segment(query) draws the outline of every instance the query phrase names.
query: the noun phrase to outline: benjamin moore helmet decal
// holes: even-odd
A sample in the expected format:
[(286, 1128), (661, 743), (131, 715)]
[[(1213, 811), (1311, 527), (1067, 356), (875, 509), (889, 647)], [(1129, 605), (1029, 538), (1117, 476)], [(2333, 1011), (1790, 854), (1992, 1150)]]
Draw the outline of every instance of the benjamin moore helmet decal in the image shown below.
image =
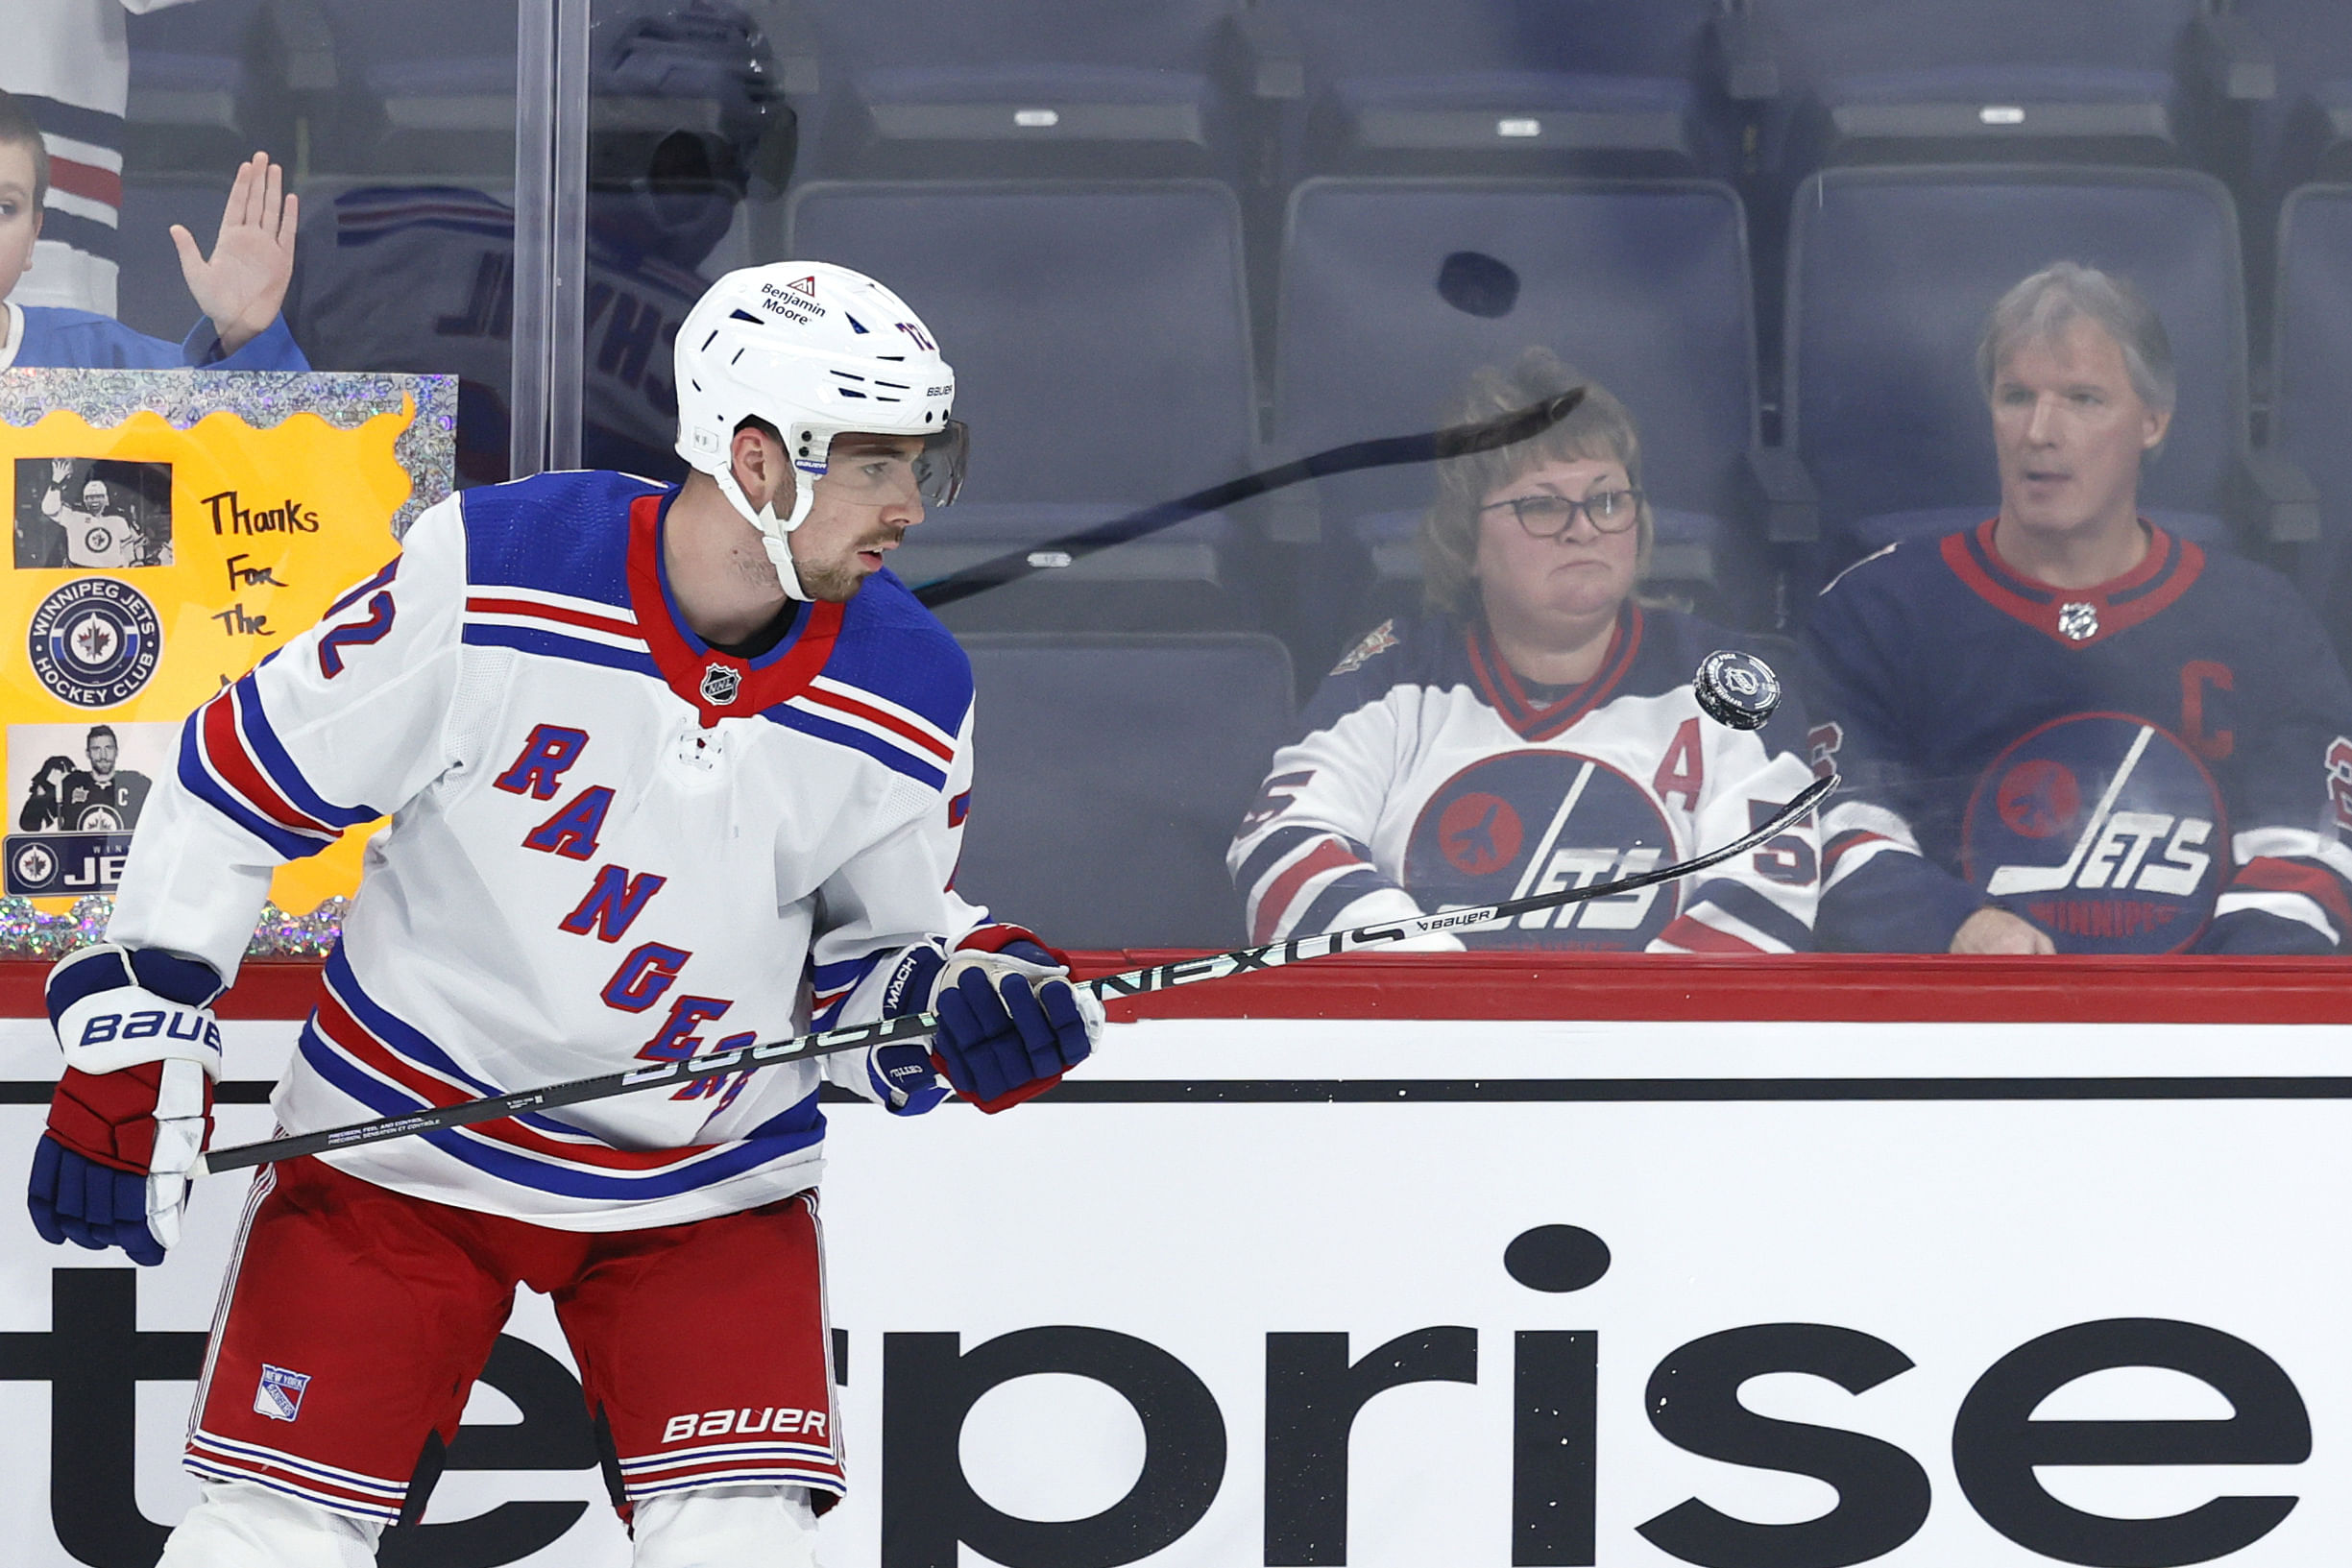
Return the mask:
[(2020, 910), (2051, 933), (2061, 951), (2091, 953), (2153, 953), (2179, 951), (2193, 941), (2208, 921), (2230, 868), (2227, 823), (2220, 793), (2201, 760), (2170, 732), (2130, 715), (2087, 712), (2050, 721), (2013, 742), (1980, 777), (1968, 807), (1963, 838), (1963, 872), (1969, 880)]
[[(1412, 831), (1405, 857), (1404, 883), (1426, 910), (1490, 904), (1520, 896), (1604, 881), (1653, 868), (1672, 858), (1675, 844), (1661, 808), (1637, 782), (1607, 763), (1566, 751), (1522, 750), (1482, 759), (1462, 769), (1431, 794)], [(1459, 933), (1471, 948), (1641, 950), (1678, 912), (1678, 893), (1671, 884), (1523, 916), (1502, 928), (1467, 929)]]

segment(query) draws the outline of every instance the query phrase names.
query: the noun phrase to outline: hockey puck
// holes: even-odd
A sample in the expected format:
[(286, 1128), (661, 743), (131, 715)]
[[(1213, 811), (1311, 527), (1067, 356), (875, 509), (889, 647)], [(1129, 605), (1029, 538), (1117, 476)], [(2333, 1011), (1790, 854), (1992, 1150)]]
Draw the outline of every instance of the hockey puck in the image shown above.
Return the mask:
[(1751, 654), (1734, 650), (1718, 650), (1704, 659), (1692, 681), (1695, 699), (1703, 712), (1715, 721), (1735, 730), (1754, 731), (1765, 726), (1781, 701), (1782, 690), (1779, 678), (1767, 663)]

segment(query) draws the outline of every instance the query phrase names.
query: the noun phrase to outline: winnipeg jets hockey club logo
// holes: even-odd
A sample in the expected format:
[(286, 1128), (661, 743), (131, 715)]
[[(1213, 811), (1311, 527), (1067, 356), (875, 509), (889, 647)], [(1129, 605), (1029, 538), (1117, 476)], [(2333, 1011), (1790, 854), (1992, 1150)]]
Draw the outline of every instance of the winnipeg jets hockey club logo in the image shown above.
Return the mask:
[(715, 707), (731, 706), (736, 700), (740, 690), (741, 677), (739, 671), (727, 665), (713, 663), (706, 667), (699, 688), (702, 699)]
[(44, 886), (56, 877), (60, 869), (60, 861), (51, 851), (37, 842), (24, 844), (16, 850), (11, 865), (16, 886), (36, 889)]
[(310, 1376), (263, 1363), (254, 1401), (255, 1411), (272, 1419), (292, 1422), (297, 1418)]
[(138, 590), (113, 578), (90, 577), (71, 582), (50, 593), (33, 613), (27, 649), (35, 673), (51, 693), (80, 708), (107, 708), (128, 701), (148, 684), (160, 659), (160, 620), (152, 603)]
[(2051, 932), (2062, 953), (2147, 953), (2180, 951), (2193, 941), (2210, 917), (2228, 867), (2228, 834), (2219, 789), (2195, 754), (2165, 730), (2124, 713), (2084, 713), (2047, 723), (2012, 744), (1983, 774), (1967, 811), (1963, 861), (1968, 879)]
[(2061, 605), (2058, 615), (2058, 629), (2065, 638), (2077, 642), (2086, 641), (2098, 636), (2099, 622), (2097, 607), (2091, 603), (2076, 601)]
[[(1404, 883), (1432, 911), (1500, 902), (1609, 880), (1652, 869), (1670, 856), (1675, 840), (1656, 801), (1628, 775), (1599, 760), (1565, 751), (1524, 750), (1472, 761), (1438, 787), (1422, 808), (1407, 845)], [(1678, 913), (1675, 890), (1663, 885), (1525, 915), (1513, 921), (1467, 929), (1458, 934), (1472, 948), (1638, 951)]]

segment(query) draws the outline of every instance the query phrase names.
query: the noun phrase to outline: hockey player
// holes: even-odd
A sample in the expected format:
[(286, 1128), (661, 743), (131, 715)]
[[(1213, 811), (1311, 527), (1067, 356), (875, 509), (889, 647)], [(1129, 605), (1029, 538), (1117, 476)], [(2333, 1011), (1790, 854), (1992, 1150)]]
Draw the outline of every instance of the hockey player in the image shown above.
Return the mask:
[[(1422, 537), (1429, 615), (1414, 623), (1384, 622), (1346, 653), (1307, 710), (1302, 738), (1276, 753), (1262, 795), (1227, 853), (1255, 943), (1580, 886), (1642, 872), (1748, 832), (1810, 783), (1802, 751), (1805, 724), (1792, 698), (1760, 733), (1733, 732), (1703, 718), (1689, 683), (1708, 652), (1755, 641), (1632, 598), (1652, 535), (1636, 426), (1616, 398), (1591, 383), (1576, 411), (1530, 443), (1447, 462)], [(1535, 913), (1425, 946), (1778, 953), (1809, 947), (1817, 864), (1810, 824), (1719, 870), (1685, 895), (1677, 883)], [(1482, 372), (1445, 423), (1483, 422), (1564, 392), (1579, 380), (1545, 350), (1532, 350), (1510, 373)]]
[(36, 775), (18, 821), (25, 832), (128, 832), (135, 827), (153, 782), (134, 770), (118, 770), (119, 739), (110, 725), (93, 725), (85, 738), (86, 770), (75, 768), (66, 757), (50, 757)]
[[(962, 650), (883, 566), (906, 531), (954, 495), (962, 464), (952, 374), (914, 312), (877, 282), (840, 267), (803, 261), (727, 274), (694, 307), (675, 350), (683, 487), (581, 470), (460, 493), (420, 517), (396, 561), (195, 714), (136, 834), (107, 941), (60, 964), (48, 994), (68, 1059), (33, 1178), (40, 1232), (155, 1262), (174, 1240), (220, 1056), (209, 1003), (233, 979), (275, 864), (389, 813), (275, 1106), (285, 1128), (307, 1129), (792, 1034), (808, 1026), (935, 1007), (945, 1020), (930, 1050), (917, 1042), (265, 1168), (255, 1183), (199, 1393), (186, 1459), (205, 1493), (165, 1549), (166, 1568), (364, 1564), (382, 1527), (424, 1507), (410, 1478), (448, 1442), (520, 1282), (553, 1294), (646, 1565), (808, 1564), (813, 1518), (843, 1491), (815, 1225), (823, 1075), (910, 1115), (954, 1093), (995, 1110), (1040, 1091), (1088, 1054), (1102, 1016), (1042, 943), (949, 892), (971, 786), (972, 679)], [(717, 1357), (696, 1325), (757, 1325)]]
[(2338, 839), (2352, 811), (2352, 688), (2302, 599), (2274, 573), (2154, 528), (2136, 511), (2141, 462), (2162, 445), (2175, 403), (2175, 372), (2162, 320), (2125, 282), (2067, 262), (2025, 278), (1993, 310), (1978, 350), (2002, 486), (1998, 517), (1934, 543), (1894, 545), (1846, 570), (1817, 601), (1809, 632), (1822, 681), (1813, 750), (1848, 785), (1825, 815), (1827, 860), (1819, 928), (1825, 947), (1977, 953), (2337, 952), (2352, 923), (2352, 855)]
[(24, 304), (7, 299), (29, 268), (41, 232), (51, 176), (49, 156), (38, 128), (21, 101), (0, 91), (0, 367), (47, 367), (301, 371), (310, 369), (279, 312), (291, 276), (299, 200), (281, 193), (282, 171), (259, 152), (237, 171), (212, 253), (207, 258), (185, 229), (175, 225), (171, 231), (188, 288), (206, 316), (180, 346), (145, 336), (102, 314), (63, 306)]
[[(155, 564), (146, 560), (145, 535), (134, 520), (114, 508), (107, 482), (93, 475), (82, 488), (79, 507), (67, 504), (61, 483), (55, 483), (42, 495), (41, 514), (57, 523), (61, 533), (63, 565), (96, 568), (121, 568)], [(57, 461), (52, 468), (66, 466)]]

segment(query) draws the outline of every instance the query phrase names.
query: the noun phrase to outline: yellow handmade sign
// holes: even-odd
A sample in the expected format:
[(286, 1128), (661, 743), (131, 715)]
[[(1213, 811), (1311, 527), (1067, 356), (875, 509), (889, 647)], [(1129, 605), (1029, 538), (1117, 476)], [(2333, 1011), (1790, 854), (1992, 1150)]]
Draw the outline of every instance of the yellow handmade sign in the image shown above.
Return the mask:
[[(398, 550), (398, 530), (450, 488), (454, 391), (449, 377), (61, 371), (0, 372), (0, 479), (12, 498), (12, 556), (0, 579), (0, 715), (4, 715), (8, 824), (0, 859), (7, 894), (65, 900), (112, 891), (151, 786), (178, 763), (181, 724), (192, 710), (315, 622), (342, 591), (378, 570)], [(356, 888), (365, 827), (318, 856), (279, 869), (272, 901), (295, 915)]]

